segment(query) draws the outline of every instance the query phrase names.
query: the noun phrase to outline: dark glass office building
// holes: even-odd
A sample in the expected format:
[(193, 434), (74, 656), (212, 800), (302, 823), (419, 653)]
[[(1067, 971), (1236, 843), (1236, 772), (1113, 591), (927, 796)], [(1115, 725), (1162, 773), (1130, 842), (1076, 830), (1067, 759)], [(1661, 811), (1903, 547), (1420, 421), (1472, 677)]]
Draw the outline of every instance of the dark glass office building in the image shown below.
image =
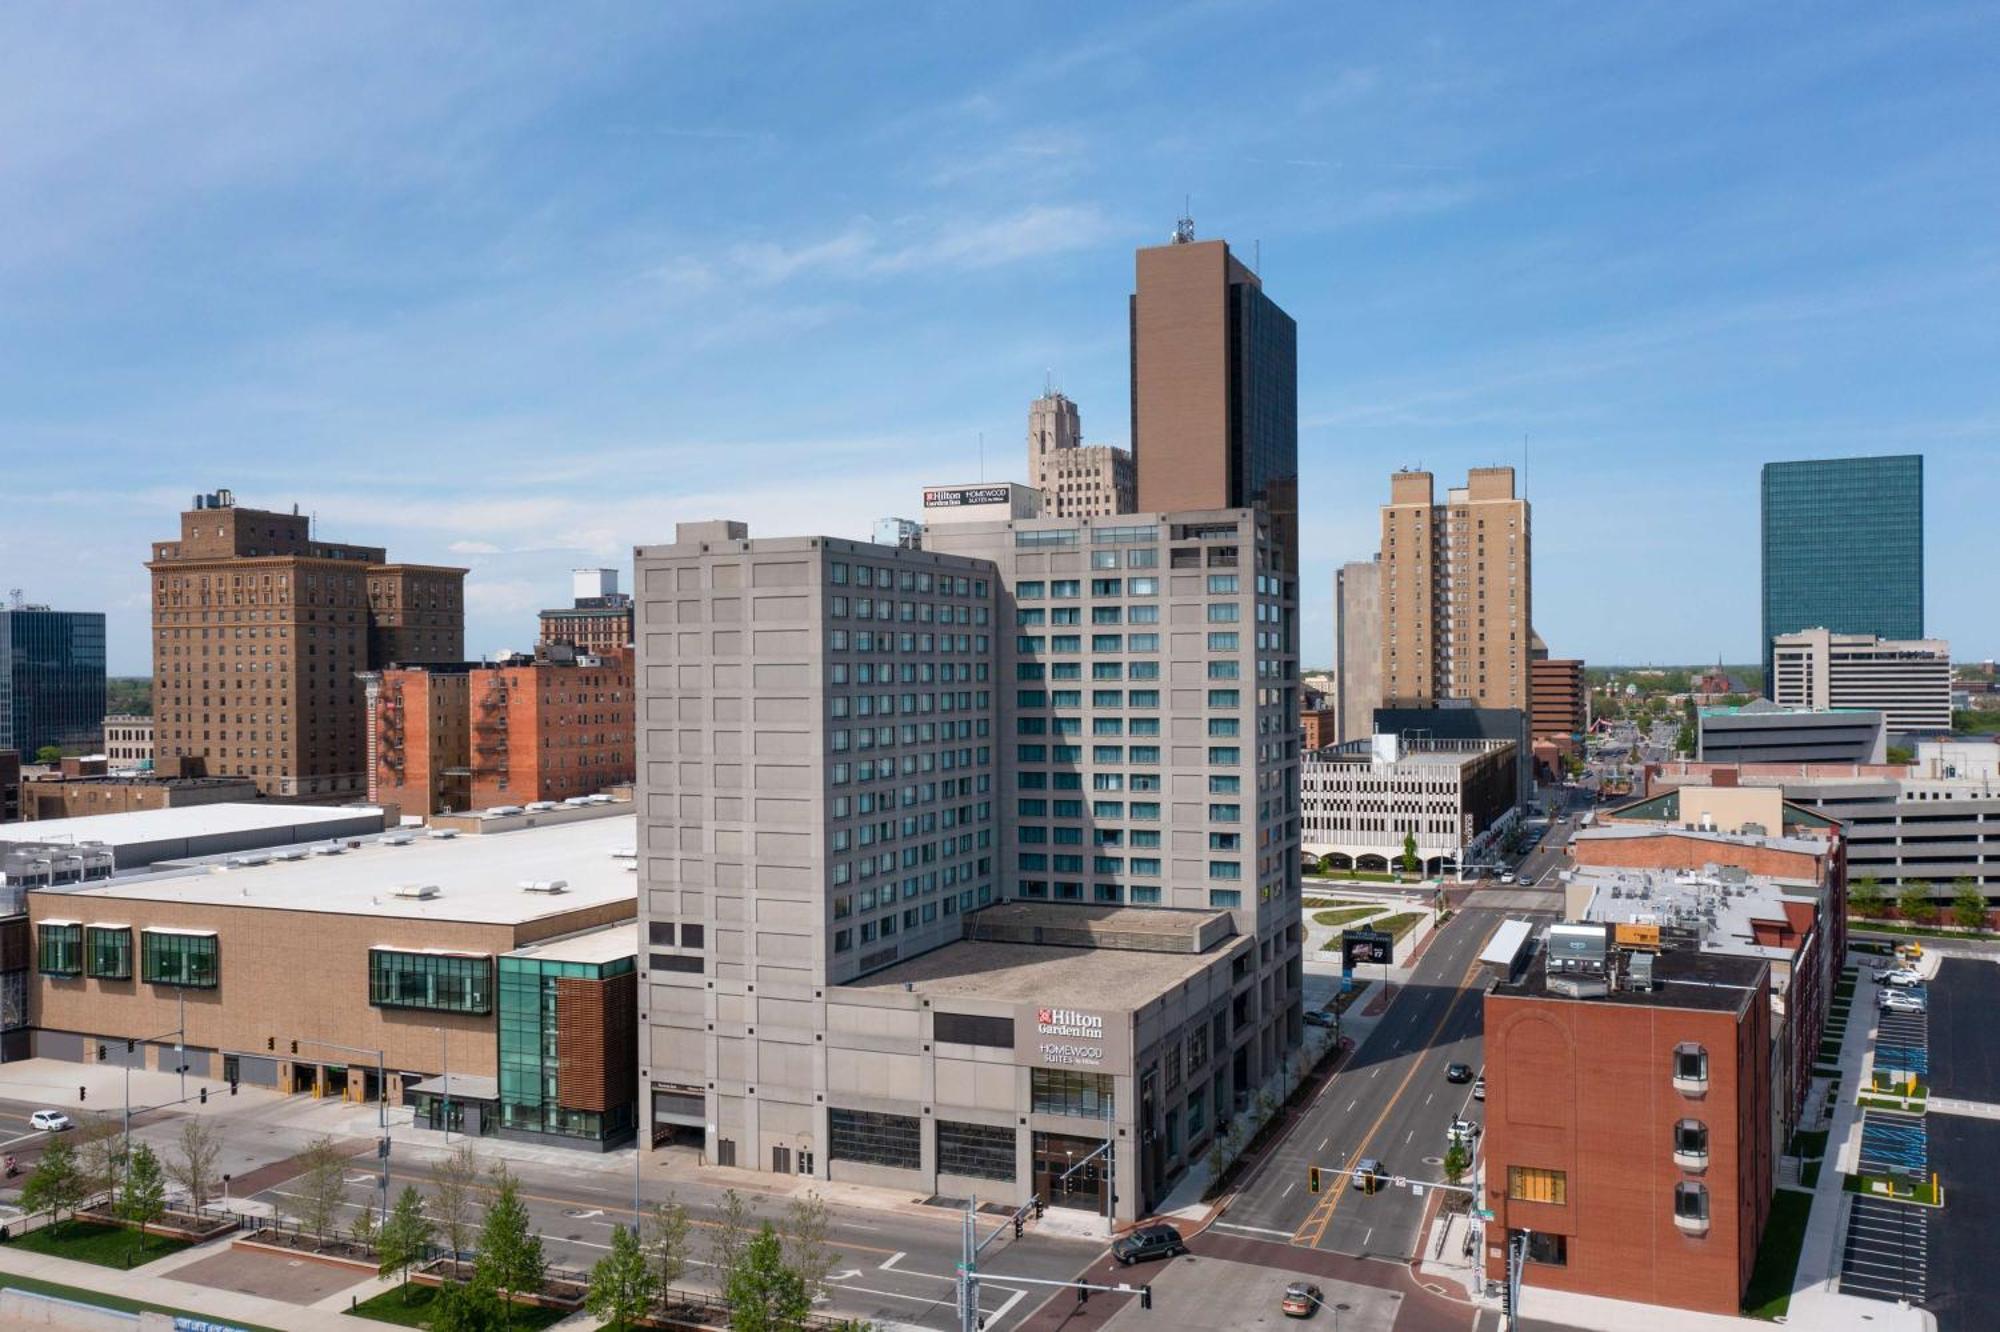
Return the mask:
[(1921, 639), (1924, 635), (1923, 460), (1920, 454), (1769, 463), (1762, 470), (1762, 652), (1767, 696), (1770, 688), (1773, 637), (1822, 626), (1836, 633), (1864, 633), (1890, 639)]
[(93, 750), (101, 744), (106, 682), (105, 617), (102, 613), (52, 611), (42, 606), (0, 610), (0, 719), (0, 748), (12, 748), (30, 760), (38, 749), (52, 745), (75, 751)]

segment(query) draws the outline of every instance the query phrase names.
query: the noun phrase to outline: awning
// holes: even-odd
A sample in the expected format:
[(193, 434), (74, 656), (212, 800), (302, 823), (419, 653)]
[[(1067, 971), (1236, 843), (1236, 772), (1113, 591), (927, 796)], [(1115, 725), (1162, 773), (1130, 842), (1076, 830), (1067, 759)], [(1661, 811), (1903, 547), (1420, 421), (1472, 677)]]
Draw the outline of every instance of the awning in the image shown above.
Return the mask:
[(405, 1089), (409, 1093), (426, 1094), (464, 1101), (498, 1101), (498, 1078), (459, 1074), (448, 1074), (421, 1080)]
[(141, 932), (148, 934), (188, 937), (201, 937), (212, 938), (217, 937), (217, 932), (213, 930), (160, 927), (144, 927)]

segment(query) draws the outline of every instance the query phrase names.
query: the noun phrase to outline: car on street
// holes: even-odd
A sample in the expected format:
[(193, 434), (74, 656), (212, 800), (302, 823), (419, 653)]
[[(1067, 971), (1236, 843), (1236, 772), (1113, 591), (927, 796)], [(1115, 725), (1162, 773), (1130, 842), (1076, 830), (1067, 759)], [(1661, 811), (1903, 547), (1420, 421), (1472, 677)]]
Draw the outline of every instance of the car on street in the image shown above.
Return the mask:
[(1448, 1128), (1447, 1136), (1448, 1144), (1461, 1144), (1469, 1148), (1473, 1145), (1481, 1130), (1477, 1123), (1463, 1119), (1454, 1119)]
[(1304, 1016), (1305, 1025), (1325, 1028), (1334, 1028), (1337, 1024), (1336, 1016), (1325, 1011), (1316, 1009), (1307, 1011)]
[(1486, 1080), (1482, 1074), (1475, 1079), (1471, 1092), (1472, 1098), (1476, 1101), (1484, 1102), (1486, 1094)]
[(1446, 1080), (1450, 1083), (1459, 1084), (1471, 1081), (1474, 1076), (1474, 1071), (1470, 1065), (1462, 1062), (1453, 1062), (1448, 1064), (1445, 1072)]
[(1379, 1159), (1370, 1157), (1359, 1160), (1354, 1166), (1350, 1176), (1350, 1187), (1366, 1192), (1373, 1193), (1383, 1178), (1383, 1167)]
[(1499, 882), (1504, 885), (1510, 885), (1516, 883), (1516, 875), (1510, 871), (1504, 872), (1499, 876)]
[(1927, 1003), (1922, 997), (1902, 991), (1890, 991), (1882, 994), (1878, 1000), (1878, 1006), (1881, 1011), (1889, 1013), (1922, 1014), (1927, 1011)]
[(1313, 1316), (1324, 1301), (1323, 1293), (1319, 1287), (1311, 1283), (1300, 1281), (1291, 1283), (1286, 1289), (1281, 1301), (1281, 1311), (1288, 1317), (1304, 1318)]
[(1111, 1247), (1113, 1257), (1123, 1265), (1129, 1266), (1136, 1262), (1155, 1259), (1170, 1258), (1187, 1251), (1179, 1231), (1174, 1226), (1159, 1224), (1141, 1227), (1116, 1241)]
[(60, 1132), (74, 1128), (74, 1123), (68, 1115), (60, 1111), (51, 1109), (44, 1109), (33, 1112), (30, 1118), (31, 1127), (38, 1131)]
[(1526, 887), (1531, 887), (1535, 886), (1537, 879), (1532, 875), (1524, 875), (1519, 880), (1519, 886)]

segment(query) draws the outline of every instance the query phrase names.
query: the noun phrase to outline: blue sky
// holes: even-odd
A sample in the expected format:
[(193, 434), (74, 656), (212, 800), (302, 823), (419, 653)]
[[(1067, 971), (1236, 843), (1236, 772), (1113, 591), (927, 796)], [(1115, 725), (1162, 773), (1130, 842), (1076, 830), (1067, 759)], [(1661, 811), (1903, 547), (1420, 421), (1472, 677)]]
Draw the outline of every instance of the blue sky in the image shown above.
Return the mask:
[(1920, 450), (1929, 460), (1929, 626), (1966, 658), (1997, 655), (1990, 476), (2000, 456), (2000, 11), (1991, 5), (676, 5), (11, 7), (0, 12), (0, 306), (0, 581), (42, 601), (110, 612), (113, 671), (147, 670), (145, 552), (195, 490), (229, 485), (245, 503), (313, 510), (330, 538), (387, 544), (397, 559), (470, 564), (468, 650), (526, 645), (537, 606), (562, 600), (572, 564), (619, 563), (687, 518), (742, 516), (759, 532), (865, 533), (872, 517), (913, 510), (922, 483), (971, 477), (1021, 475), (1026, 405), (1050, 375), (1081, 404), (1087, 440), (1127, 442), (1126, 306), (1134, 246), (1162, 241), (1188, 195), (1199, 232), (1261, 254), (1266, 288), (1299, 320), (1307, 659), (1330, 657), (1332, 569), (1369, 553), (1391, 469), (1526, 461), (1536, 524), (1536, 622), (1557, 653), (1605, 661), (1754, 659), (1757, 627), (1756, 467), (1767, 459)]

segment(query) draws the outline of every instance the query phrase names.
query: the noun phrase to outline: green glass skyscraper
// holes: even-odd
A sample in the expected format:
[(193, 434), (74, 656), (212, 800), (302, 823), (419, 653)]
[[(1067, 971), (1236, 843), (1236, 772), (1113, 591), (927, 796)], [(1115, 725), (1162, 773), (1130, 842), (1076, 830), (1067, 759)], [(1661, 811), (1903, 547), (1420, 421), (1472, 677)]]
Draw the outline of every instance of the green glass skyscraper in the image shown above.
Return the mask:
[(1762, 470), (1762, 655), (1768, 694), (1773, 636), (1819, 627), (1838, 633), (1866, 633), (1889, 639), (1921, 639), (1924, 635), (1923, 460), (1920, 454), (1767, 463)]

